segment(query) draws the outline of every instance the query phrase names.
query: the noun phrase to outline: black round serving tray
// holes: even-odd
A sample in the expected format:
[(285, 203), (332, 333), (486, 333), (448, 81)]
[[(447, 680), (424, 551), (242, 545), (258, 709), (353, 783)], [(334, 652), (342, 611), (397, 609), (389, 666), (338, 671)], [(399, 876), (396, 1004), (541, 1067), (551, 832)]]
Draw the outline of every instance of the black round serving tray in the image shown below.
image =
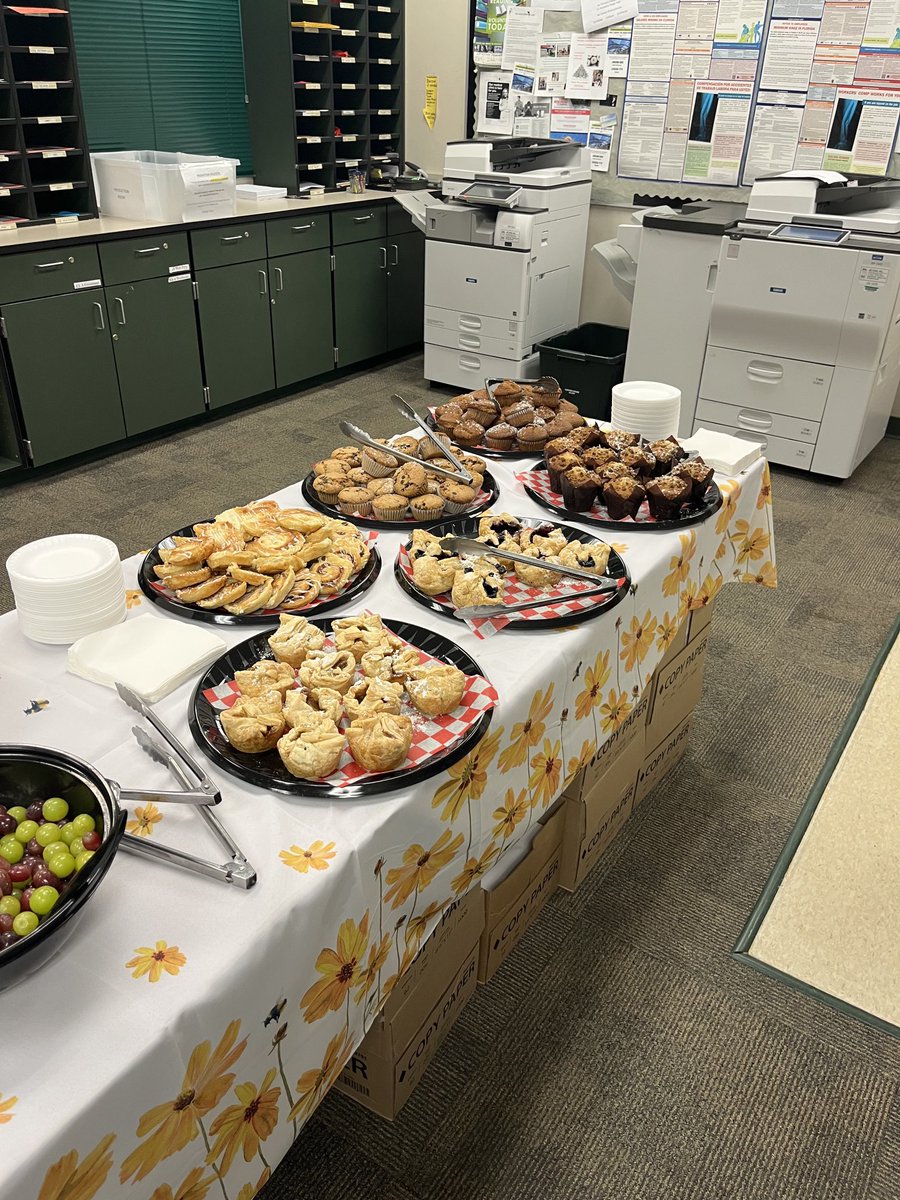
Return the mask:
[[(617, 606), (627, 593), (631, 582), (630, 574), (624, 560), (616, 551), (611, 549), (606, 574), (625, 581), (615, 592), (595, 598), (591, 608), (579, 613), (528, 619), (512, 618), (503, 631), (543, 631), (578, 624), (595, 618)], [(402, 569), (398, 556), (394, 565), (394, 574), (400, 586), (413, 600), (430, 610), (455, 620), (455, 607), (451, 600), (430, 596), (420, 591)], [(429, 530), (437, 537), (448, 536), (476, 537), (478, 533), (478, 519), (457, 517)], [(564, 524), (519, 516), (517, 520), (527, 527), (534, 528), (550, 524), (564, 532), (569, 540), (587, 543), (598, 540), (594, 535)]]
[[(517, 449), (507, 450), (497, 450), (481, 444), (471, 447), (456, 446), (456, 442), (451, 444), (464, 453), (469, 453), (484, 457), (501, 460), (516, 460), (529, 457), (535, 452), (532, 450), (521, 450)], [(429, 410), (425, 420), (429, 427), (436, 431), (441, 432), (432, 412)]]
[[(447, 516), (441, 516), (438, 520), (426, 521), (407, 520), (397, 521), (383, 521), (373, 517), (349, 516), (340, 512), (336, 506), (331, 506), (320, 500), (312, 486), (314, 475), (310, 472), (303, 481), (301, 491), (306, 502), (315, 509), (332, 517), (350, 522), (360, 527), (382, 531), (400, 532), (417, 528), (428, 528), (447, 520)], [(499, 495), (498, 484), (490, 472), (486, 472), (483, 478), (482, 489), (486, 494), (483, 500), (477, 502), (465, 515), (476, 515), (486, 510), (496, 501)]]
[[(597, 527), (625, 532), (642, 531), (671, 531), (703, 522), (722, 506), (723, 498), (717, 485), (713, 481), (708, 487), (703, 500), (683, 506), (680, 517), (673, 520), (655, 520), (649, 516), (645, 501), (642, 505), (636, 520), (631, 519), (615, 520), (598, 515), (595, 511), (581, 512), (566, 508), (561, 502), (557, 504), (543, 496), (531, 486), (523, 484), (526, 494), (539, 505), (552, 512)], [(542, 458), (531, 467), (533, 471), (547, 471), (546, 464)]]
[[(360, 799), (393, 791), (412, 785), (446, 770), (472, 749), (485, 734), (491, 722), (493, 709), (487, 709), (463, 737), (444, 752), (433, 755), (418, 765), (383, 773), (340, 787), (328, 782), (297, 779), (285, 769), (276, 749), (259, 755), (243, 754), (232, 747), (219, 726), (217, 711), (203, 695), (204, 691), (233, 679), (236, 671), (248, 668), (258, 660), (273, 657), (267, 641), (275, 626), (257, 633), (226, 652), (208, 668), (197, 684), (189, 706), (188, 716), (191, 732), (200, 749), (222, 770), (262, 789), (329, 800)], [(434, 631), (410, 623), (384, 618), (384, 625), (402, 639), (433, 657), (455, 665), (469, 675), (485, 675), (478, 663), (453, 641)], [(329, 633), (332, 620), (319, 618), (309, 622)]]
[[(139, 568), (138, 579), (140, 588), (151, 602), (177, 616), (224, 626), (250, 626), (271, 623), (281, 610), (263, 610), (245, 615), (228, 613), (221, 610), (207, 610), (179, 601), (176, 597), (157, 590), (153, 585), (159, 582), (152, 568), (162, 562), (159, 551), (171, 537), (194, 537), (193, 526), (187, 526), (169, 535), (148, 552)], [(380, 574), (382, 561), (377, 549), (370, 545), (370, 557), (361, 570), (351, 578), (344, 590), (338, 594), (320, 598), (302, 610), (292, 610), (292, 615), (310, 616), (333, 610), (362, 594), (372, 586)]]

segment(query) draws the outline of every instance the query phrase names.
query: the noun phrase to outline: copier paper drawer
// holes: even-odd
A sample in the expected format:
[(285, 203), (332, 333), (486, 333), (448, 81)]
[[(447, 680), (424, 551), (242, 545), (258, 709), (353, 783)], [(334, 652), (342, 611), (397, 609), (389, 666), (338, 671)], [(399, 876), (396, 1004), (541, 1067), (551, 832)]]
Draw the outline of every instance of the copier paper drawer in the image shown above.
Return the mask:
[(800, 360), (749, 353), (710, 345), (707, 349), (699, 392), (701, 398), (806, 420), (821, 421), (833, 373), (833, 367)]
[(425, 306), (510, 320), (523, 320), (527, 315), (529, 254), (429, 239), (426, 245)]
[(815, 447), (811, 444), (760, 433), (758, 434), (700, 419), (695, 416), (694, 425), (694, 432), (701, 428), (705, 428), (724, 433), (762, 445), (762, 454), (774, 463), (810, 470)]
[(815, 444), (820, 426), (818, 422), (794, 417), (783, 416), (755, 408), (733, 406), (701, 398), (698, 402), (695, 414), (696, 419), (702, 419), (703, 423), (714, 422), (763, 437), (774, 436)]
[(494, 338), (471, 332), (429, 324), (426, 319), (425, 340), (430, 344), (505, 358), (516, 358), (521, 356), (522, 350), (520, 338), (515, 334), (509, 334), (504, 338)]

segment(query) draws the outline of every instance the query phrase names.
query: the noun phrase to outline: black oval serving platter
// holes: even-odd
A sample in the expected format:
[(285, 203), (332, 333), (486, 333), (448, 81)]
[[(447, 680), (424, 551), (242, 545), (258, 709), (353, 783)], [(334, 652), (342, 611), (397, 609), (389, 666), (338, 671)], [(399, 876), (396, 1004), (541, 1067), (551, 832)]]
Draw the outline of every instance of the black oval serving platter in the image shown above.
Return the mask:
[[(444, 514), (437, 521), (431, 520), (419, 521), (408, 519), (397, 521), (385, 521), (372, 517), (351, 516), (341, 513), (337, 506), (330, 506), (319, 499), (313, 486), (314, 475), (310, 472), (303, 481), (301, 489), (305, 501), (313, 508), (332, 517), (350, 522), (362, 528), (396, 532), (418, 528), (429, 528), (448, 519)], [(482, 496), (464, 516), (479, 514), (494, 504), (500, 494), (498, 485), (491, 472), (486, 472), (483, 478), (482, 489)]]
[[(560, 496), (558, 504), (530, 485), (522, 483), (526, 494), (539, 505), (556, 514), (604, 529), (620, 531), (624, 533), (639, 531), (669, 531), (684, 528), (704, 521), (722, 506), (723, 498), (717, 485), (712, 481), (701, 501), (684, 505), (678, 518), (671, 520), (656, 520), (649, 515), (646, 500), (642, 503), (637, 519), (614, 520), (601, 515), (595, 508), (585, 513), (565, 507)], [(542, 458), (529, 469), (547, 473), (546, 464)]]
[[(180, 601), (172, 593), (159, 589), (160, 580), (154, 575), (153, 568), (161, 563), (160, 547), (167, 548), (167, 544), (173, 537), (194, 537), (193, 524), (168, 535), (148, 552), (140, 566), (138, 574), (139, 586), (150, 601), (176, 616), (224, 626), (248, 626), (268, 624), (284, 610), (270, 609), (243, 615), (230, 613), (220, 610), (207, 610)], [(374, 583), (380, 574), (382, 561), (376, 547), (369, 545), (370, 557), (366, 563), (348, 582), (345, 588), (338, 594), (321, 597), (302, 610), (292, 610), (292, 615), (302, 615), (307, 617), (329, 611), (343, 605), (366, 592)]]
[[(454, 447), (465, 453), (470, 453), (478, 456), (501, 460), (517, 460), (533, 456), (534, 450), (521, 450), (517, 449), (507, 450), (497, 450), (481, 444), (471, 447), (461, 447), (453, 443)], [(430, 409), (425, 419), (429, 427), (437, 432), (441, 432), (433, 413)]]
[[(203, 693), (233, 679), (236, 671), (246, 669), (259, 660), (273, 657), (267, 641), (275, 626), (257, 633), (227, 651), (208, 668), (198, 682), (190, 703), (188, 716), (191, 732), (200, 749), (222, 770), (262, 789), (332, 801), (366, 798), (405, 788), (446, 770), (471, 750), (486, 733), (492, 718), (493, 708), (486, 709), (460, 739), (416, 765), (374, 775), (343, 786), (323, 781), (297, 779), (286, 770), (276, 750), (255, 755), (241, 753), (231, 746), (219, 725), (218, 712)], [(385, 626), (402, 639), (433, 657), (455, 665), (467, 675), (485, 676), (478, 663), (454, 642), (441, 634), (410, 623), (383, 618)], [(331, 619), (315, 619), (309, 622), (329, 633)]]
[[(538, 632), (575, 625), (595, 618), (615, 607), (627, 593), (632, 579), (624, 560), (616, 551), (611, 549), (606, 574), (623, 581), (619, 588), (607, 596), (597, 596), (592, 600), (590, 608), (583, 611), (542, 618), (512, 618), (503, 631), (529, 631)], [(400, 586), (413, 600), (432, 611), (455, 620), (455, 608), (449, 596), (439, 597), (430, 596), (420, 590), (403, 569), (398, 556), (394, 565), (394, 574)], [(478, 519), (457, 517), (429, 530), (436, 537), (451, 536), (476, 537), (478, 533)], [(534, 518), (520, 516), (515, 519), (528, 528), (536, 529), (545, 526), (561, 529), (570, 541), (589, 543), (599, 540), (596, 536), (568, 525)]]

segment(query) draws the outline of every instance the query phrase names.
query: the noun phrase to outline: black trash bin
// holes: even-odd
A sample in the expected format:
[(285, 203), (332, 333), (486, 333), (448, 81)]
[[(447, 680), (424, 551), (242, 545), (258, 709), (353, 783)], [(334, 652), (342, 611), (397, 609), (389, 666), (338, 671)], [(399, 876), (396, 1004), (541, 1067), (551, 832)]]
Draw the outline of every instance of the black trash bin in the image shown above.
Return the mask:
[(623, 379), (628, 333), (628, 329), (599, 323), (586, 323), (538, 344), (541, 374), (557, 378), (568, 399), (577, 405), (582, 415), (603, 420), (610, 420), (612, 388)]

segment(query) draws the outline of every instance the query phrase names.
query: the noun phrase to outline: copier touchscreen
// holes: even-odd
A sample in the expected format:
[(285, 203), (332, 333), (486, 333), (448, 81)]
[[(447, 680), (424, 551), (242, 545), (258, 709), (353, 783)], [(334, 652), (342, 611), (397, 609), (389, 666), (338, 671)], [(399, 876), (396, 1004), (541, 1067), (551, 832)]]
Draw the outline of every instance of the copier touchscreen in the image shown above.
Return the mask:
[(491, 183), (480, 181), (473, 184), (459, 193), (458, 199), (480, 203), (488, 203), (500, 206), (508, 206), (515, 200), (522, 190), (520, 186), (500, 183)]
[(849, 235), (849, 230), (835, 228), (788, 224), (784, 224), (775, 229), (770, 236), (774, 238), (782, 238), (820, 243), (835, 244), (845, 240)]

